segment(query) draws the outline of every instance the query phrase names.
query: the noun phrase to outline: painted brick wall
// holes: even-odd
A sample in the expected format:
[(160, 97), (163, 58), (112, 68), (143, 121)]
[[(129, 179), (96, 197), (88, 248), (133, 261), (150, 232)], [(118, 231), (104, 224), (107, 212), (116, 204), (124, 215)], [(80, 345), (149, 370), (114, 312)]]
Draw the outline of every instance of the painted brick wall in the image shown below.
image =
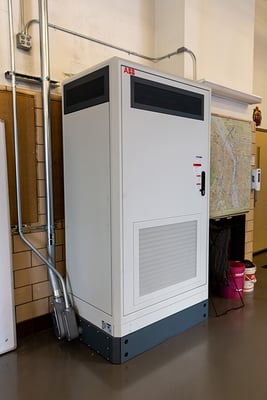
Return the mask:
[[(250, 209), (249, 213), (246, 214), (246, 223), (245, 244), (245, 259), (251, 260), (252, 262), (253, 258), (253, 240), (254, 218), (254, 191), (251, 191), (250, 204)], [(254, 123), (251, 123), (252, 129), (252, 159), (256, 160), (255, 159), (256, 155), (256, 128)], [(251, 168), (255, 168), (254, 164)]]
[[(50, 300), (52, 294), (48, 277), (47, 268), (37, 256), (27, 247), (14, 229), (12, 233), (13, 267), (14, 273), (14, 291), (16, 318), (17, 323), (50, 313)], [(37, 194), (38, 198), (38, 222), (32, 223), (28, 233), (25, 233), (26, 238), (44, 255), (46, 255), (47, 241), (45, 229), (43, 227), (46, 223), (45, 210), (46, 212), (45, 195), (44, 149), (43, 136), (42, 105), (41, 91), (24, 89), (18, 89), (18, 92), (29, 94), (34, 96), (34, 105), (36, 141)], [(57, 221), (55, 237), (56, 239), (56, 267), (63, 275), (65, 274), (64, 225), (63, 221)], [(6, 90), (10, 91), (11, 87), (0, 86), (0, 90)], [(52, 94), (52, 98), (58, 99), (60, 97)]]

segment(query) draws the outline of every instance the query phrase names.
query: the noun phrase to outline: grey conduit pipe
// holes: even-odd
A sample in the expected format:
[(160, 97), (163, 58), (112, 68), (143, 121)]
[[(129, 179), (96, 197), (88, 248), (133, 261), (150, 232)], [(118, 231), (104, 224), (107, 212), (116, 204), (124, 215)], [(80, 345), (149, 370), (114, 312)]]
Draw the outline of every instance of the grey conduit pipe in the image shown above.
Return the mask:
[(40, 259), (48, 268), (49, 270), (53, 272), (60, 282), (62, 288), (64, 301), (64, 306), (63, 308), (60, 302), (60, 310), (55, 309), (55, 302), (54, 305), (54, 320), (57, 325), (56, 329), (58, 338), (62, 338), (66, 337), (68, 340), (72, 340), (78, 336), (78, 329), (74, 312), (69, 301), (64, 279), (61, 275), (55, 268), (51, 261), (45, 258), (33, 245), (25, 236), (23, 230), (21, 204), (21, 194), (19, 152), (18, 127), (17, 118), (17, 101), (16, 86), (15, 63), (14, 29), (13, 26), (13, 15), (12, 0), (8, 0), (9, 33), (10, 35), (10, 49), (11, 71), (12, 97), (13, 119), (14, 141), (15, 162), (16, 184), (17, 209), (18, 225), (18, 232), (21, 239)]
[(20, 0), (20, 22), (21, 32), (24, 32), (25, 25), (24, 16), (24, 0)]
[(193, 80), (197, 81), (197, 62), (195, 54), (189, 49), (185, 47), (180, 47), (179, 49), (178, 47), (177, 54), (186, 53), (187, 53), (191, 56), (193, 67)]
[[(54, 24), (49, 23), (48, 26), (53, 29), (58, 30), (71, 35), (93, 42), (125, 53), (129, 55), (135, 56), (155, 63), (162, 61), (165, 59), (170, 58), (176, 55), (184, 53), (188, 53), (191, 57), (193, 65), (193, 80), (197, 80), (197, 62), (195, 54), (189, 49), (185, 47), (181, 47), (174, 51), (165, 55), (158, 57), (151, 57), (129, 50), (125, 49), (103, 41), (71, 30)], [(26, 23), (24, 30), (27, 35), (30, 27), (34, 23), (39, 23), (39, 20), (33, 19)]]
[[(49, 259), (52, 264), (55, 265), (55, 239), (54, 218), (53, 195), (52, 162), (52, 148), (51, 125), (51, 121), (50, 117), (51, 113), (50, 106), (50, 70), (48, 34), (47, 21), (47, 6), (46, 1), (39, 0), (39, 13), (40, 21), (39, 25), (40, 37), (40, 48), (41, 70), (42, 94), (43, 118), (44, 144), (45, 169), (46, 205), (47, 231), (47, 250)], [(61, 296), (61, 291), (56, 277), (52, 270), (49, 270), (49, 276), (54, 297), (58, 300)]]

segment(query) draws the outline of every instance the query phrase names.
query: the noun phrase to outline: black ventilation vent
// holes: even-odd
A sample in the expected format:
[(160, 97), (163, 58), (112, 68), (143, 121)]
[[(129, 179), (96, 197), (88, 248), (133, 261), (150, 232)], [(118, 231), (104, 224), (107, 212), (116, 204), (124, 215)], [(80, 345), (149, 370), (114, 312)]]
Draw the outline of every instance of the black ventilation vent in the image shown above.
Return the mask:
[(104, 103), (109, 101), (109, 68), (108, 66), (94, 72), (80, 78), (69, 83), (64, 86), (64, 114), (66, 114), (81, 110), (90, 107)]
[(133, 76), (131, 76), (131, 107), (139, 109), (184, 117), (200, 120), (204, 120), (204, 95), (175, 87)]

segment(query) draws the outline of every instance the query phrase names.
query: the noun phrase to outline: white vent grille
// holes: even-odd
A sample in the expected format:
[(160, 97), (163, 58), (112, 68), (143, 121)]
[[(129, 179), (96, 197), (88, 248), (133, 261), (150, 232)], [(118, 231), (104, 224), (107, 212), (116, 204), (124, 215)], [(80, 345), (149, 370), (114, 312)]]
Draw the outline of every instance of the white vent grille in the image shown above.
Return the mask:
[(155, 291), (183, 282), (196, 276), (197, 234), (197, 221), (189, 221), (185, 222), (139, 229), (139, 284), (140, 296), (146, 295)]

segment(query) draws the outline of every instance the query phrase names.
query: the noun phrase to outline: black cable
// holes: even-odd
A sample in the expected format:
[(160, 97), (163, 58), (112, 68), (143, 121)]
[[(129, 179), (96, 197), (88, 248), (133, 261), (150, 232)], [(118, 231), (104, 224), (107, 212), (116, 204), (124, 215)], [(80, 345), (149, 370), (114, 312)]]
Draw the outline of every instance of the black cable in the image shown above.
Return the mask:
[(236, 282), (232, 274), (231, 269), (230, 269), (229, 273), (231, 276), (234, 283), (235, 287), (238, 292), (241, 301), (241, 305), (237, 307), (233, 307), (228, 309), (223, 312), (218, 314), (212, 297), (210, 298), (212, 306), (213, 306), (215, 312), (215, 316), (218, 317), (220, 317), (227, 314), (228, 312), (237, 310), (243, 308), (245, 305), (240, 289), (238, 289)]

